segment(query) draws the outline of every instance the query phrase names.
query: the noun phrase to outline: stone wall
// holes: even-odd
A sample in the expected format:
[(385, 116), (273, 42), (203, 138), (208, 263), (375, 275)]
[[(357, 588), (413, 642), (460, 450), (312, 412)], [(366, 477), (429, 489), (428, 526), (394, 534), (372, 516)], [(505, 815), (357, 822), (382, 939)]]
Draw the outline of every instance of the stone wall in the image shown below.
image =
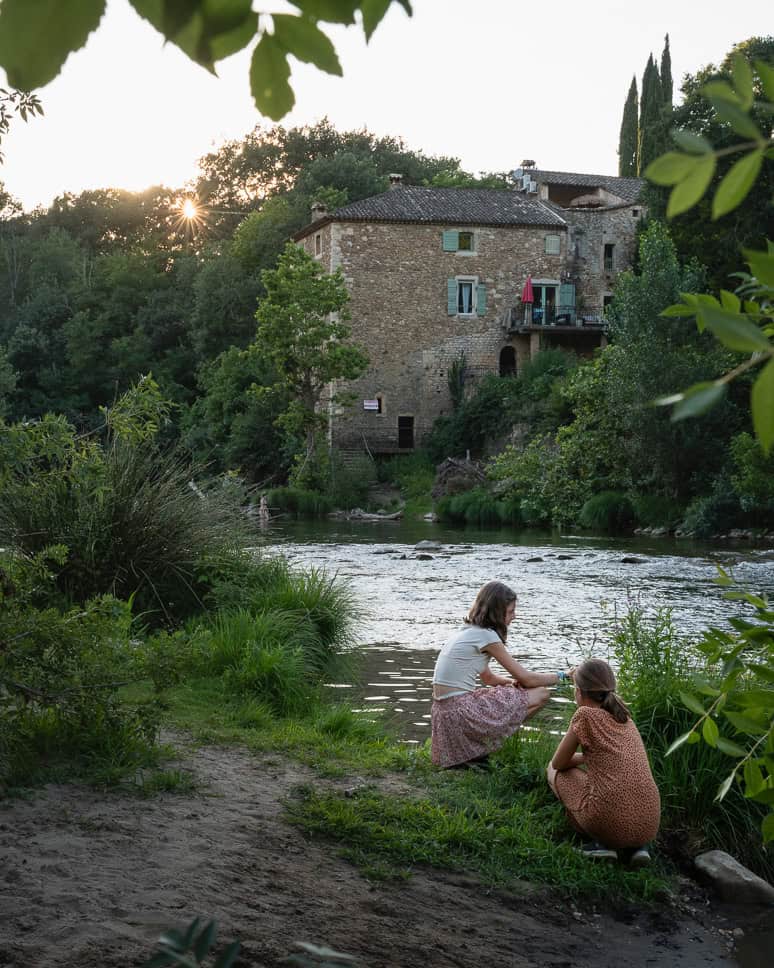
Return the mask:
[[(643, 206), (636, 204), (598, 210), (590, 209), (566, 209), (562, 213), (569, 226), (569, 245), (571, 253), (571, 271), (577, 280), (576, 303), (580, 310), (593, 314), (602, 312), (605, 297), (611, 296), (615, 277), (633, 264), (636, 251), (638, 225), (643, 213)], [(604, 245), (613, 244), (613, 272), (608, 272), (604, 266)]]

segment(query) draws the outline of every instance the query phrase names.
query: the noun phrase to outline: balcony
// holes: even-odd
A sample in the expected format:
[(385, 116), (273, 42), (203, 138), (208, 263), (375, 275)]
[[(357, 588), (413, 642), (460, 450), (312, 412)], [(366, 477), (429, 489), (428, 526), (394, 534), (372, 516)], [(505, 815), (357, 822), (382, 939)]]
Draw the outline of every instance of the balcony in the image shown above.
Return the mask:
[(502, 316), (502, 326), (507, 333), (526, 333), (550, 329), (556, 331), (576, 331), (580, 329), (601, 332), (606, 330), (607, 323), (603, 315), (580, 312), (574, 307), (533, 307), (530, 313), (525, 305), (506, 309)]

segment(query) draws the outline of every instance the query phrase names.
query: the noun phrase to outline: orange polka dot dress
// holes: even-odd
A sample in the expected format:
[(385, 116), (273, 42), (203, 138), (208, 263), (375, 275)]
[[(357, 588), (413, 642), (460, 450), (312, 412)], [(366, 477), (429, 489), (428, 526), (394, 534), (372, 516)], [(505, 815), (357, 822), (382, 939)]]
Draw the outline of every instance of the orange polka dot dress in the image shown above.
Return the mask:
[(555, 785), (559, 797), (576, 827), (609, 848), (640, 847), (655, 839), (660, 821), (660, 796), (651, 772), (647, 756), (639, 731), (630, 717), (623, 725), (603, 708), (579, 706), (569, 724), (583, 748), (585, 769), (573, 768), (557, 773)]

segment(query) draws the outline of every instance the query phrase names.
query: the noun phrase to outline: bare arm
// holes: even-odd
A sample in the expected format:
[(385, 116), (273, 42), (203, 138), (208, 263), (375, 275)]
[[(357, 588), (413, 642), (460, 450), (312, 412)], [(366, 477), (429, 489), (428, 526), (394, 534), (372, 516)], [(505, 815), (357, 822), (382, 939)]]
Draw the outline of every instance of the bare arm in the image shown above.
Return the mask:
[(534, 688), (540, 686), (556, 685), (560, 679), (556, 673), (535, 673), (528, 670), (513, 658), (502, 643), (493, 643), (485, 647), (484, 652), (499, 662), (501, 666), (517, 680), (520, 686), (527, 688)]
[(496, 675), (488, 665), (480, 674), (480, 679), (482, 683), (489, 686), (508, 685), (513, 685), (513, 680)]
[[(558, 771), (562, 771), (578, 765), (582, 762), (582, 754), (576, 753), (579, 743), (578, 737), (571, 727), (558, 745), (557, 749), (552, 759), (551, 765)], [(580, 760), (576, 761), (576, 756), (581, 756)]]

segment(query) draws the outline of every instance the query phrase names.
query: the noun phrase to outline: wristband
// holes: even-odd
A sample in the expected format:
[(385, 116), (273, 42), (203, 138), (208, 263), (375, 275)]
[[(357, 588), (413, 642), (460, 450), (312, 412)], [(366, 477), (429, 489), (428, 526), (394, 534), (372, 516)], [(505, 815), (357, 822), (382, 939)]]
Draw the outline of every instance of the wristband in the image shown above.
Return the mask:
[(562, 670), (560, 670), (555, 673), (557, 676), (558, 684), (565, 682), (567, 678), (567, 673)]

